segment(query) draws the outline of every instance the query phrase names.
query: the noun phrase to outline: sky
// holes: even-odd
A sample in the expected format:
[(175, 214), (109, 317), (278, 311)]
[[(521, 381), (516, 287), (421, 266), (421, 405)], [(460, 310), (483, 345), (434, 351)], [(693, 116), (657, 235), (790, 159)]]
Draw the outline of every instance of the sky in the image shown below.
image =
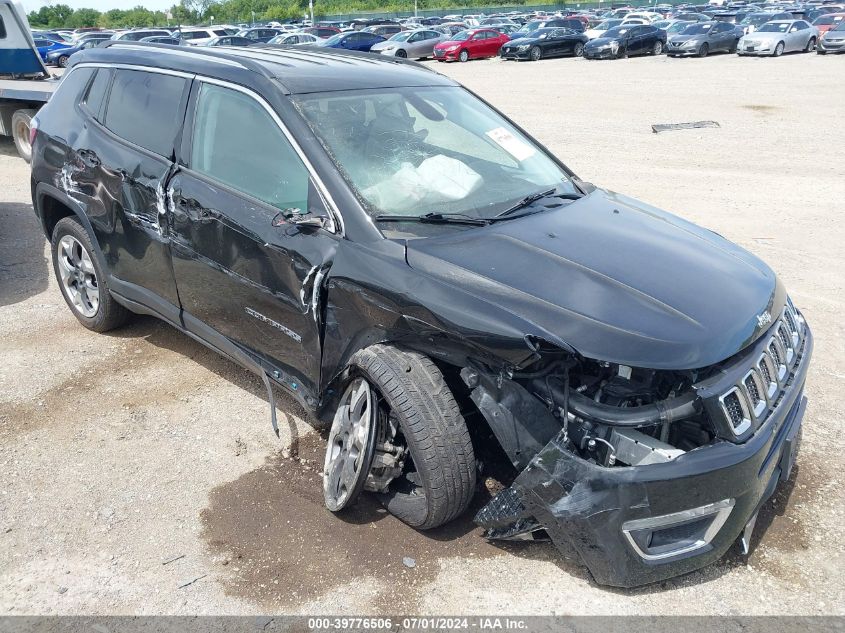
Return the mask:
[(67, 0), (57, 0), (53, 1), (33, 0), (22, 0), (26, 12), (36, 11), (46, 4), (53, 4), (58, 3), (65, 4), (75, 9), (82, 8), (91, 8), (96, 9), (102, 12), (115, 8), (125, 9), (140, 5), (151, 10), (165, 10), (171, 7), (178, 0)]

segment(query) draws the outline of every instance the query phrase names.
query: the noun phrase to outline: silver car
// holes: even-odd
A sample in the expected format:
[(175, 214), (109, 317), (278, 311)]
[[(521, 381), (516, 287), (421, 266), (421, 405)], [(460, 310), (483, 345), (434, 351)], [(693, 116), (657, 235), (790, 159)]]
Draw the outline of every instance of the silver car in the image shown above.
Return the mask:
[(294, 45), (300, 45), (315, 44), (321, 40), (313, 35), (306, 33), (283, 33), (271, 39), (267, 44)]
[(798, 51), (809, 52), (815, 49), (819, 35), (819, 29), (802, 20), (779, 20), (768, 22), (759, 27), (754, 33), (742, 37), (738, 44), (737, 51), (738, 55), (764, 55), (777, 57), (785, 52)]
[(434, 47), (437, 43), (450, 39), (444, 33), (431, 29), (419, 29), (411, 31), (404, 31), (396, 34), (388, 40), (373, 45), (370, 50), (381, 54), (403, 58), (419, 59), (432, 56)]

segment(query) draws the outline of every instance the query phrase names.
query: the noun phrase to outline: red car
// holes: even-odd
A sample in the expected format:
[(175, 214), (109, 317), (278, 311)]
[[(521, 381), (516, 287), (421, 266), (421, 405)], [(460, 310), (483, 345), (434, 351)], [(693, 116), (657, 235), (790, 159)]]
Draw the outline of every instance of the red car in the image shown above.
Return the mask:
[(508, 36), (495, 30), (486, 28), (463, 30), (452, 36), (450, 40), (438, 43), (434, 48), (434, 58), (440, 61), (453, 61), (457, 60), (464, 62), (473, 59), (492, 57), (497, 56), (502, 45), (510, 40)]
[(818, 17), (812, 24), (819, 29), (819, 37), (828, 31), (836, 27), (841, 21), (845, 20), (845, 13), (829, 13)]

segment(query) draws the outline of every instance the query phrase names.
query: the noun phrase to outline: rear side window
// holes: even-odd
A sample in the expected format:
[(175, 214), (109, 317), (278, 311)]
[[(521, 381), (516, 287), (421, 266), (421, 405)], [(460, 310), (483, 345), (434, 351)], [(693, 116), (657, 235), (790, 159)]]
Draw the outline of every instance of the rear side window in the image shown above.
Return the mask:
[(128, 141), (162, 156), (170, 156), (180, 118), (180, 105), (186, 81), (180, 77), (133, 70), (120, 70), (116, 72), (107, 107), (104, 124), (111, 131)]
[(7, 35), (5, 26), (3, 20), (2, 16), (0, 16), (0, 39), (5, 39)]
[[(303, 163), (274, 120), (263, 107), (252, 98), (235, 90), (204, 84), (201, 88), (198, 98), (192, 135), (191, 168), (235, 189), (280, 209), (293, 208), (307, 209), (309, 175)], [(249, 139), (249, 151), (244, 152), (244, 139)]]
[(83, 101), (84, 106), (93, 116), (99, 120), (101, 119), (100, 115), (111, 77), (111, 70), (104, 68), (99, 68), (93, 80), (90, 84), (86, 95)]

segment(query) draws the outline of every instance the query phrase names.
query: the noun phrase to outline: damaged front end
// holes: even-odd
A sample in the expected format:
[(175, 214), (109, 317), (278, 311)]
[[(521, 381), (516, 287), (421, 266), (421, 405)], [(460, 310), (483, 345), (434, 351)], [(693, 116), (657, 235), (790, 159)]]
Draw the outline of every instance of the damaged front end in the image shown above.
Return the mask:
[(721, 557), (740, 535), (746, 553), (757, 512), (779, 482), (788, 478), (795, 458), (805, 404), (802, 390), (814, 342), (801, 314), (788, 302), (778, 320), (755, 342), (724, 362), (700, 370), (658, 371), (581, 358), (576, 354), (536, 345), (540, 359), (531, 366), (505, 374), (474, 366), (461, 370), (474, 402), (518, 472), (513, 484), (495, 496), (474, 518), (489, 539), (530, 539), (547, 535), (562, 551), (576, 550), (598, 583), (626, 587), (643, 585), (697, 569)]

